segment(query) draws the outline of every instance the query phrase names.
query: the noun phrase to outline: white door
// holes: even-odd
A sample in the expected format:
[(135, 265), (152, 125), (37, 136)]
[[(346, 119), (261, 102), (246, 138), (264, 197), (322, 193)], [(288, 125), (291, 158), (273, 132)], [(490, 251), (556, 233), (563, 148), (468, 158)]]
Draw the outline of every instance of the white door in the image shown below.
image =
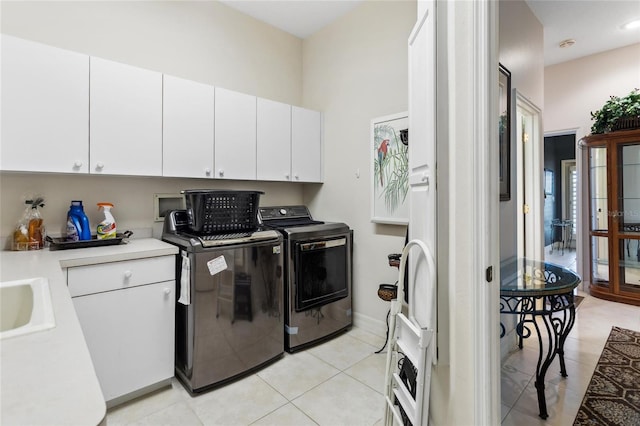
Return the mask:
[(257, 98), (257, 179), (269, 181), (291, 181), (291, 105), (265, 99)]
[(215, 87), (215, 136), (214, 149), (215, 177), (227, 179), (241, 179), (256, 180), (256, 97), (249, 95)]
[(541, 125), (541, 110), (514, 88), (512, 99), (515, 100), (512, 115), (515, 119), (515, 130), (511, 136), (515, 138), (517, 171), (516, 193), (518, 217), (517, 223), (518, 235), (518, 258), (544, 259), (544, 234), (543, 230), (544, 222), (543, 214), (544, 196), (542, 184), (543, 140)]
[[(435, 29), (433, 8), (427, 10), (417, 23), (409, 38), (409, 166), (410, 215), (409, 239), (419, 239), (427, 245), (435, 263), (436, 243), (436, 173), (435, 90)], [(415, 315), (420, 324), (427, 327), (435, 327), (435, 304), (429, 300), (426, 286), (416, 286), (416, 300), (426, 300), (417, 306), (423, 307)], [(427, 265), (423, 259), (421, 265), (412, 265), (413, 255), (410, 259), (411, 270), (416, 267), (414, 279), (418, 282), (427, 278)]]
[(162, 176), (162, 73), (135, 67), (99, 58), (91, 57), (90, 80), (90, 173), (130, 175)]
[(9, 36), (2, 34), (1, 39), (1, 95), (2, 111), (1, 124), (1, 157), (0, 169), (7, 170), (45, 172), (87, 173), (89, 156), (89, 57), (84, 55)]
[(163, 75), (163, 176), (202, 178), (213, 178), (214, 152), (214, 87), (208, 85), (171, 76)]
[(120, 290), (110, 291), (72, 298), (104, 397), (108, 401), (162, 381), (173, 376), (174, 362), (174, 333), (175, 281), (169, 281)]
[(323, 178), (322, 127), (322, 116), (320, 112), (294, 106), (292, 106), (292, 180), (298, 182), (322, 182)]
[[(431, 256), (432, 265), (437, 265), (436, 252), (437, 243), (436, 238), (437, 209), (436, 188), (436, 73), (435, 12), (433, 3), (424, 6), (409, 38), (409, 127), (408, 138), (409, 174), (409, 240), (420, 240), (428, 247), (425, 256)], [(432, 277), (437, 277), (437, 270), (431, 272), (427, 258), (414, 254), (409, 256), (409, 280), (415, 283), (415, 292), (409, 294), (409, 316), (414, 318), (421, 326), (438, 331), (437, 290), (433, 291), (437, 286)], [(424, 385), (421, 416), (425, 425), (429, 418), (431, 383), (431, 364), (419, 367), (425, 370), (425, 381)], [(439, 337), (436, 333), (432, 343), (433, 358), (437, 359), (439, 344)]]

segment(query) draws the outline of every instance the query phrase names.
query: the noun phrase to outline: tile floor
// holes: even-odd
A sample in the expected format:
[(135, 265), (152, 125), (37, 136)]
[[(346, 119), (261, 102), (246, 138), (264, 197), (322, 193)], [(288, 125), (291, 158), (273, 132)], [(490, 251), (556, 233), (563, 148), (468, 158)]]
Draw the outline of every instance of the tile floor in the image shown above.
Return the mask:
[(109, 410), (107, 416), (107, 425), (276, 425), (280, 426), (291, 425), (377, 425), (382, 423), (384, 405), (382, 393), (386, 353), (374, 354), (384, 343), (384, 338), (353, 327), (349, 332), (330, 341), (301, 352), (286, 354), (283, 358), (252, 375), (215, 390), (192, 398), (177, 380), (173, 379), (172, 386)]
[[(109, 410), (107, 416), (107, 425), (297, 425), (382, 425), (383, 401), (382, 392), (384, 377), (385, 354), (373, 354), (384, 342), (384, 338), (353, 327), (349, 332), (321, 345), (293, 354), (287, 354), (281, 359), (253, 375), (194, 398), (175, 379), (170, 387)], [(571, 425), (573, 421), (612, 326), (640, 330), (640, 307), (608, 302), (580, 293), (585, 298), (578, 308), (575, 325), (566, 342), (565, 355), (568, 378), (562, 378), (559, 373), (559, 365), (556, 359), (546, 375), (546, 395), (549, 417), (545, 422), (538, 417), (534, 378), (537, 355), (537, 341), (529, 339), (523, 349), (512, 352), (503, 362), (501, 379), (502, 393), (502, 425)], [(573, 250), (560, 259), (566, 262), (570, 257)]]
[[(577, 293), (585, 298), (577, 309), (576, 322), (565, 344), (565, 358), (568, 378), (561, 378), (559, 371), (559, 363), (557, 358), (547, 372), (545, 383), (545, 388), (549, 418), (545, 421), (538, 417), (536, 390), (534, 386), (535, 378), (535, 367), (538, 355), (538, 344), (536, 340), (529, 339), (525, 341), (523, 350), (514, 350), (502, 364), (501, 386), (502, 384), (502, 426), (559, 425), (572, 425), (596, 365), (612, 326), (617, 326), (640, 331), (640, 307), (610, 302), (594, 298), (580, 291)], [(576, 249), (565, 250), (564, 254), (559, 250), (551, 251), (548, 245), (545, 249), (545, 260), (575, 270), (576, 266)]]
[(561, 378), (559, 371), (559, 362), (556, 358), (547, 373), (545, 380), (547, 407), (550, 417), (544, 421), (538, 417), (537, 398), (534, 383), (535, 367), (538, 354), (537, 340), (525, 339), (524, 350), (514, 350), (502, 364), (502, 426), (559, 425), (572, 425), (600, 355), (612, 326), (616, 326), (640, 331), (640, 307), (606, 301), (592, 297), (585, 293), (579, 292), (585, 298), (577, 309), (576, 322), (565, 344), (565, 358), (568, 378)]

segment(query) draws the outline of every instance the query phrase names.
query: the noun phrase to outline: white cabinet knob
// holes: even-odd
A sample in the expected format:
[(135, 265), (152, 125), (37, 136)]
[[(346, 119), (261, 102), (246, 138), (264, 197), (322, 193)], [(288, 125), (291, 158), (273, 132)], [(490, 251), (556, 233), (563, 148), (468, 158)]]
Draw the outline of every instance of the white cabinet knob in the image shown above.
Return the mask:
[(164, 294), (166, 295), (170, 295), (171, 293), (171, 289), (169, 288), (165, 288), (164, 290)]
[(132, 277), (132, 272), (129, 270), (128, 270), (124, 272), (124, 278), (128, 280), (129, 279)]
[(225, 170), (221, 169), (219, 171), (219, 176), (222, 177), (224, 176), (224, 171)]
[(423, 173), (421, 177), (421, 181), (424, 182), (428, 183), (429, 179), (427, 174), (425, 173)]
[(297, 174), (295, 174), (294, 177), (295, 180), (299, 180), (299, 175)]
[(287, 174), (285, 174), (285, 180), (290, 180), (290, 176), (287, 172)]
[(74, 162), (74, 168), (79, 169), (81, 167), (82, 167), (83, 162), (78, 160)]
[(205, 168), (205, 174), (206, 176), (210, 176), (211, 174), (211, 169), (209, 168)]
[(99, 162), (97, 163), (96, 164), (96, 170), (102, 170), (104, 167), (104, 163), (100, 162)]

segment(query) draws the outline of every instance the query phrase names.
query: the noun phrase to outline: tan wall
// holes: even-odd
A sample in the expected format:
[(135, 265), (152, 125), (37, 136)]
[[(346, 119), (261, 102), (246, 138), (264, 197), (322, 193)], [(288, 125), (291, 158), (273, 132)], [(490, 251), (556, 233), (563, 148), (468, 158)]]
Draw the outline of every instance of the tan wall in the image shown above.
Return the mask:
[(378, 320), (379, 331), (384, 332), (384, 321), (389, 304), (377, 298), (378, 283), (395, 283), (398, 271), (388, 265), (387, 254), (401, 252), (404, 245), (406, 226), (377, 225), (370, 222), (372, 143), (370, 139), (371, 119), (408, 110), (408, 69), (407, 46), (409, 34), (416, 20), (416, 1), (367, 1), (345, 16), (304, 41), (303, 70), (304, 77), (303, 101), (309, 107), (324, 111), (325, 181), (323, 186), (311, 186), (305, 189), (305, 200), (317, 216), (327, 220), (345, 221), (354, 229), (354, 313)]
[[(543, 28), (524, 0), (501, 0), (499, 7), (499, 61), (511, 72), (512, 78), (511, 85), (542, 110), (544, 103), (544, 65)], [(515, 147), (512, 140), (511, 151), (511, 201), (500, 202), (500, 258), (503, 259), (517, 255), (517, 222), (516, 193), (518, 186), (516, 179), (516, 156)]]
[(640, 43), (551, 66), (545, 68), (545, 87), (544, 126), (545, 132), (555, 132), (571, 129), (576, 129), (577, 140), (589, 134), (592, 123), (590, 112), (599, 110), (610, 96), (625, 96), (635, 88), (640, 88)]
[[(544, 129), (546, 133), (575, 133), (577, 141), (591, 132), (592, 121), (590, 112), (600, 109), (610, 96), (626, 96), (633, 88), (640, 88), (640, 43), (551, 66), (545, 68), (545, 92)], [(590, 280), (589, 221), (588, 181), (586, 171), (588, 154), (587, 150), (577, 149), (576, 156), (578, 167), (578, 200), (579, 204), (576, 245), (578, 249), (577, 256), (577, 271), (583, 278), (583, 288), (587, 288)]]
[(302, 40), (215, 1), (57, 1), (31, 2), (1, 2), (1, 28), (4, 33), (83, 53), (129, 64), (278, 101), (300, 105), (302, 89)]
[[(183, 1), (123, 2), (0, 2), (2, 32), (8, 34), (91, 55), (121, 62), (296, 105), (302, 103), (302, 40), (238, 12), (220, 3)], [(261, 198), (264, 205), (302, 202), (303, 185), (293, 184), (184, 179), (62, 175), (24, 173), (0, 173), (0, 237), (9, 236), (23, 209), (23, 194), (38, 193), (46, 197), (46, 206), (43, 210), (46, 225), (51, 232), (60, 233), (71, 199), (82, 199), (94, 225), (98, 216), (94, 208), (97, 201), (109, 201), (115, 204), (114, 214), (122, 230), (129, 228), (148, 228), (153, 226), (153, 193), (170, 193), (189, 188), (261, 189), (267, 193)]]

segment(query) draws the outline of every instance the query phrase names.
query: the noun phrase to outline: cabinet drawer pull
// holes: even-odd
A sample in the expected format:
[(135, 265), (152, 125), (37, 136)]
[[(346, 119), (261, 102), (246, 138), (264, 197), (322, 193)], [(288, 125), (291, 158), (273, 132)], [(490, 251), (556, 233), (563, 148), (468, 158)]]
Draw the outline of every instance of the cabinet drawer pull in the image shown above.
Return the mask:
[(129, 270), (128, 270), (124, 272), (124, 278), (127, 280), (131, 278), (132, 276), (132, 272)]

